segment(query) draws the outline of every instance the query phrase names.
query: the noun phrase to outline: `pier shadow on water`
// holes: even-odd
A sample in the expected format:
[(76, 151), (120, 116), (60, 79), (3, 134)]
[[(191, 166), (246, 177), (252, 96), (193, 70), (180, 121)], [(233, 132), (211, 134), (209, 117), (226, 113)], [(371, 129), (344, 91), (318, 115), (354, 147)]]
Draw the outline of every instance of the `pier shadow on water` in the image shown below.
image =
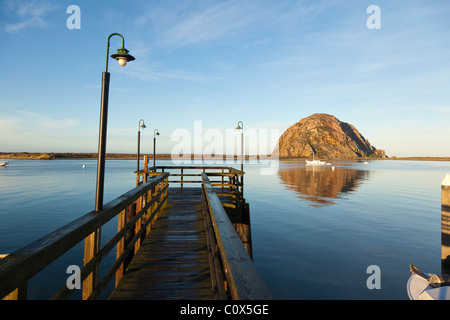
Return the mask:
[(298, 163), (294, 166), (281, 166), (278, 171), (278, 176), (282, 184), (286, 189), (295, 191), (300, 199), (306, 200), (310, 202), (310, 206), (319, 207), (330, 206), (336, 204), (335, 199), (343, 198), (350, 193), (355, 192), (363, 181), (369, 179), (370, 171), (352, 168), (351, 166), (313, 165), (299, 165)]

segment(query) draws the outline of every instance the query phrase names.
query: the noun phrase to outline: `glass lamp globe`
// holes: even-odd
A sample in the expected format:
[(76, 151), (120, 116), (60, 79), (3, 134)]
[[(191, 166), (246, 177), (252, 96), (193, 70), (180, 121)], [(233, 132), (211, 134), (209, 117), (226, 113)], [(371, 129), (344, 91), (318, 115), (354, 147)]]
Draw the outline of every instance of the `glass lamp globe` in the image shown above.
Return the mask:
[(127, 65), (127, 61), (124, 57), (120, 57), (119, 59), (118, 57), (118, 61), (121, 66), (125, 66)]

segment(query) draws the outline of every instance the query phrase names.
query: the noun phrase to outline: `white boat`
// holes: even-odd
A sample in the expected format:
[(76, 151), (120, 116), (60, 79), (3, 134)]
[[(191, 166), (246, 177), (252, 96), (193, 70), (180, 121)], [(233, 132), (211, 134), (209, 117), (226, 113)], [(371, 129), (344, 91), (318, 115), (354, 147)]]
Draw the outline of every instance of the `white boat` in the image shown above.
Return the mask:
[(311, 165), (325, 165), (326, 163), (326, 162), (318, 160), (305, 160), (306, 162), (306, 164)]
[(6, 166), (8, 163), (8, 161), (0, 161), (0, 166)]
[(311, 145), (311, 147), (313, 155), (313, 160), (305, 160), (307, 165), (325, 165), (326, 163), (325, 161), (315, 160), (314, 159), (314, 151), (313, 149)]
[(450, 300), (450, 283), (446, 280), (443, 279), (442, 275), (438, 275), (432, 274), (426, 275), (415, 267), (414, 265), (410, 265), (410, 271), (411, 275), (407, 283), (407, 293), (410, 300)]

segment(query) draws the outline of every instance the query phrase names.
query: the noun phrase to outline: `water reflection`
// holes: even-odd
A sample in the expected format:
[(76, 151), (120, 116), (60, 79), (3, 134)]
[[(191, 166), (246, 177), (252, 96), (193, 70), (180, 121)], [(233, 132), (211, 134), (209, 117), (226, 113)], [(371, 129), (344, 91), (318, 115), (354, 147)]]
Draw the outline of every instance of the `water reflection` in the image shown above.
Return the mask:
[(279, 168), (278, 175), (286, 189), (297, 191), (299, 198), (310, 201), (312, 206), (319, 207), (334, 205), (335, 203), (334, 199), (338, 199), (351, 192), (356, 191), (362, 181), (368, 179), (370, 174), (370, 170), (364, 170), (343, 166), (312, 166), (301, 163), (297, 163), (293, 166), (282, 166)]

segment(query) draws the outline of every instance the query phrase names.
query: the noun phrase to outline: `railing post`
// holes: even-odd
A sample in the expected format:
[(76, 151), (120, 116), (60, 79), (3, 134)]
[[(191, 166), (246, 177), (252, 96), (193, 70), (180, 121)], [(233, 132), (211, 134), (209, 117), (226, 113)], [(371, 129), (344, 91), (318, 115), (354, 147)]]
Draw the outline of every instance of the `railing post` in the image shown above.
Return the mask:
[(183, 188), (183, 176), (184, 178), (183, 173), (183, 168), (181, 168), (181, 191)]
[[(124, 210), (119, 213), (118, 218), (118, 232), (120, 232), (125, 226), (126, 210)], [(124, 250), (125, 246), (125, 241), (124, 237), (122, 237), (117, 244), (116, 255), (116, 259), (118, 259), (122, 254)], [(115, 285), (116, 287), (123, 275), (124, 271), (124, 267), (123, 262), (118, 268), (116, 272)]]
[[(150, 189), (150, 190), (146, 192), (146, 196), (147, 202), (148, 203), (152, 201), (152, 189)], [(146, 220), (149, 219), (150, 216), (152, 212), (153, 205), (151, 205), (148, 209), (145, 215), (146, 216)], [(146, 236), (150, 233), (152, 226), (152, 222), (151, 222), (147, 225), (145, 234)]]
[(147, 175), (148, 171), (148, 155), (144, 155), (144, 172), (143, 183), (146, 183), (147, 181), (148, 173)]
[[(143, 197), (142, 196), (138, 198), (135, 203), (135, 209), (136, 207), (134, 214), (135, 215), (143, 208), (142, 201)], [(141, 228), (142, 222), (142, 216), (135, 224), (135, 234), (137, 234)], [(143, 237), (142, 236), (140, 240), (136, 241), (134, 251), (135, 255), (136, 253), (140, 247), (141, 241), (143, 241)]]
[(242, 172), (240, 181), (241, 185), (241, 196), (242, 200), (241, 201), (243, 200), (244, 194), (244, 172)]
[[(100, 247), (101, 229), (99, 228), (87, 237), (85, 238), (84, 255), (84, 266), (92, 259), (93, 259), (98, 252)], [(83, 281), (82, 298), (83, 300), (87, 300), (96, 286), (98, 279), (98, 265), (89, 276)]]
[(27, 282), (23, 282), (21, 286), (17, 288), (9, 294), (3, 298), (1, 299), (4, 300), (26, 300), (27, 298)]
[(447, 174), (442, 181), (441, 186), (441, 274), (450, 274), (450, 174)]
[[(132, 203), (126, 208), (125, 217), (125, 225), (127, 224), (133, 219), (136, 214), (136, 203)], [(135, 230), (134, 229), (130, 229), (125, 235), (124, 244), (125, 247), (130, 243), (133, 238), (135, 234)], [(131, 261), (133, 256), (133, 252), (130, 252), (128, 256), (125, 259), (123, 263), (123, 268), (125, 271), (127, 267)]]
[[(27, 298), (27, 282), (25, 281), (23, 281), (21, 285), (10, 293), (1, 299), (4, 300), (26, 300)], [(0, 260), (8, 256), (8, 254), (0, 254)]]
[[(169, 194), (168, 192), (168, 188), (167, 188), (164, 195), (164, 199), (167, 199)], [(165, 180), (164, 186), (169, 185), (169, 179), (168, 176)], [(163, 206), (163, 208), (165, 208), (167, 204), (167, 202), (166, 200)]]
[(240, 222), (232, 223), (247, 252), (253, 261), (252, 248), (251, 223), (250, 220), (250, 212), (248, 203), (241, 203), (238, 207), (240, 211), (239, 214)]

